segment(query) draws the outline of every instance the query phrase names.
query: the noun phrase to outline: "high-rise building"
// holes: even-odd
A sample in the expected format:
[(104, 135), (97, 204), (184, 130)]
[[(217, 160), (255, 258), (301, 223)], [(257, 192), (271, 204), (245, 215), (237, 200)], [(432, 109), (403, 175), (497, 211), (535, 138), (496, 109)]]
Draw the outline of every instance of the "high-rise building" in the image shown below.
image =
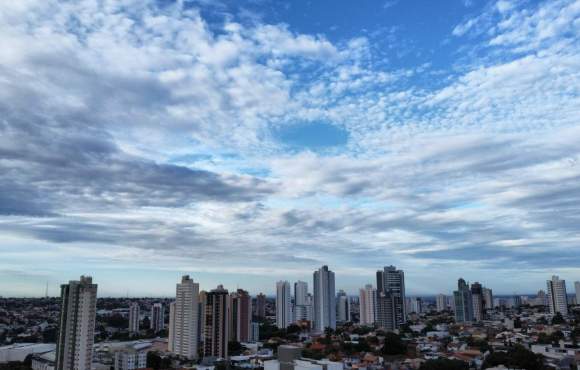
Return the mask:
[(252, 321), (251, 306), (251, 297), (247, 291), (240, 289), (238, 289), (236, 293), (232, 293), (231, 298), (231, 316), (230, 321), (231, 325), (230, 332), (230, 339), (239, 342), (249, 342), (251, 339), (251, 325)]
[(139, 333), (140, 315), (140, 308), (139, 303), (135, 302), (134, 302), (130, 304), (129, 313), (129, 333), (134, 334)]
[(301, 281), (297, 281), (294, 285), (294, 304), (298, 306), (299, 305), (305, 305), (306, 303), (308, 292), (308, 286), (307, 282)]
[(293, 321), (290, 283), (287, 281), (278, 281), (276, 285), (277, 290), (276, 301), (276, 323), (277, 327), (283, 329), (288, 327)]
[(417, 314), (421, 314), (423, 311), (422, 299), (419, 297), (414, 297), (411, 301), (411, 312), (415, 312)]
[(155, 303), (152, 305), (151, 312), (150, 328), (156, 333), (160, 332), (160, 331), (164, 330), (165, 326), (165, 311), (163, 303)]
[(493, 310), (494, 307), (493, 302), (493, 294), (492, 289), (487, 288), (483, 288), (483, 296), (484, 306), (485, 310)]
[[(394, 329), (398, 329), (402, 324), (406, 323), (406, 306), (405, 285), (404, 272), (401, 270), (397, 270), (395, 266), (387, 266), (382, 270), (377, 271), (377, 315), (382, 320), (377, 320), (381, 326), (381, 322), (390, 324), (384, 328), (394, 327)], [(389, 317), (391, 304), (384, 300), (392, 300), (392, 314), (394, 317)], [(378, 312), (382, 309), (386, 309), (388, 312)], [(380, 292), (384, 293), (381, 296)], [(383, 302), (379, 304), (382, 299)]]
[(261, 293), (256, 296), (255, 302), (255, 306), (254, 315), (259, 318), (265, 318), (266, 314), (266, 296), (262, 293)]
[(339, 322), (344, 323), (350, 321), (350, 305), (349, 298), (344, 290), (339, 290), (336, 299), (337, 308), (336, 319)]
[(549, 304), (550, 312), (553, 316), (554, 314), (559, 313), (564, 316), (568, 316), (567, 297), (565, 280), (560, 280), (558, 276), (552, 276), (552, 279), (547, 281), (547, 295)]
[(480, 283), (476, 282), (471, 285), (471, 290), (473, 309), (473, 317), (474, 321), (478, 322), (483, 320), (484, 316), (484, 308), (483, 289)]
[(375, 324), (376, 319), (377, 305), (377, 292), (371, 284), (366, 284), (364, 288), (359, 290), (359, 305), (360, 317), (359, 315), (360, 325), (371, 326)]
[(381, 291), (377, 293), (377, 305), (376, 318), (375, 323), (381, 328), (388, 331), (393, 331), (399, 328), (396, 318), (396, 307), (395, 303), (396, 299), (393, 297), (393, 293), (389, 291)]
[(313, 273), (314, 293), (314, 324), (313, 328), (315, 332), (323, 332), (327, 328), (337, 329), (336, 328), (335, 276), (334, 272), (330, 271), (326, 265)]
[(518, 295), (514, 295), (512, 298), (511, 303), (512, 301), (512, 307), (517, 309), (518, 308), (522, 305), (522, 297)]
[(299, 281), (294, 284), (294, 306), (293, 310), (294, 316), (294, 321), (308, 321), (312, 322), (313, 318), (312, 305), (312, 296), (308, 292), (308, 283), (301, 281)]
[(576, 305), (580, 305), (580, 281), (576, 281), (575, 284), (575, 289)]
[(215, 289), (206, 294), (203, 349), (204, 357), (228, 358), (229, 327), (228, 318), (229, 320), (230, 301), (228, 291), (220, 285)]
[(57, 338), (55, 370), (91, 370), (96, 314), (96, 307), (97, 285), (92, 283), (92, 278), (87, 276), (81, 276), (79, 281), (71, 281), (67, 284), (61, 285), (61, 307), (58, 338)]
[(455, 313), (455, 318), (457, 323), (466, 322), (473, 322), (473, 308), (472, 295), (468, 285), (464, 279), (458, 279), (458, 290), (454, 291)]
[(548, 299), (545, 291), (541, 290), (539, 290), (536, 296), (534, 304), (538, 306), (544, 306), (548, 305)]
[(182, 277), (181, 283), (176, 284), (176, 300), (170, 304), (170, 315), (169, 338), (168, 347), (169, 351), (189, 359), (196, 359), (198, 356), (198, 333), (199, 284), (194, 282), (188, 275)]
[(436, 308), (437, 312), (441, 312), (447, 310), (447, 299), (446, 295), (442, 294), (438, 294), (436, 298)]

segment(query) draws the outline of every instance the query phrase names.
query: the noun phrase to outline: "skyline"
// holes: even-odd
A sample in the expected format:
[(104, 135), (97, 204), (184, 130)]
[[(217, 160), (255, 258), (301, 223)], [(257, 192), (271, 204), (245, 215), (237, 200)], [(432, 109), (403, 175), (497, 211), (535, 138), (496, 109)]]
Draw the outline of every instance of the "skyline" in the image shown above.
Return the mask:
[(277, 280), (308, 281), (314, 269), (327, 264), (336, 274), (336, 287), (352, 294), (372, 281), (375, 269), (392, 264), (404, 271), (409, 296), (451, 292), (459, 277), (491, 287), (498, 294), (535, 294), (553, 274), (567, 280), (569, 292), (580, 278), (580, 121), (580, 0), (526, 1), (402, 1), (328, 2), (260, 0), (249, 2), (191, 0), (27, 0), (0, 3), (0, 79), (0, 296), (43, 296), (47, 281), (53, 295), (59, 285), (84, 274), (95, 277), (102, 296), (144, 295), (169, 296), (181, 275), (190, 274), (206, 291), (220, 284), (271, 294)]

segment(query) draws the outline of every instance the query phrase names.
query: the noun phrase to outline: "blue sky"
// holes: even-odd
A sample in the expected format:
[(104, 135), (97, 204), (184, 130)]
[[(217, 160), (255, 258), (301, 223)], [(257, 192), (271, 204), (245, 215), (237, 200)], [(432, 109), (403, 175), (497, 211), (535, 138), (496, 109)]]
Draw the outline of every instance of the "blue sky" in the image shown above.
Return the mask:
[(312, 272), (324, 263), (337, 273), (337, 287), (352, 292), (373, 281), (374, 271), (391, 263), (405, 270), (410, 294), (450, 293), (459, 277), (481, 282), (501, 294), (536, 292), (553, 273), (571, 282), (580, 279), (580, 165), (580, 1), (453, 0), (445, 1), (284, 1), (25, 0), (0, 4), (0, 133), (0, 295), (41, 295), (48, 280), (53, 295), (61, 282), (91, 273), (104, 295), (171, 295), (180, 275), (188, 273), (207, 290), (222, 282), (228, 288), (271, 293), (277, 279), (311, 281)]

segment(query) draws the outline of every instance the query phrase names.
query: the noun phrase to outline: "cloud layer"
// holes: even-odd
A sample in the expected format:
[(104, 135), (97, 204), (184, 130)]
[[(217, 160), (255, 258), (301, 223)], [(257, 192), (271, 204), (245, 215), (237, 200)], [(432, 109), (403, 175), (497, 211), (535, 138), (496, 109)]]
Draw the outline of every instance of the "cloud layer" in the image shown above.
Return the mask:
[[(374, 269), (392, 263), (406, 270), (411, 291), (431, 294), (451, 288), (458, 276), (499, 284), (510, 275), (505, 291), (531, 291), (554, 271), (578, 280), (580, 248), (580, 121), (580, 1), (548, 1), (535, 5), (496, 1), (449, 28), (449, 38), (458, 46), (446, 69), (420, 63), (400, 69), (380, 59), (375, 35), (347, 37), (332, 41), (324, 35), (299, 33), (287, 24), (269, 23), (258, 16), (243, 19), (221, 6), (211, 12), (199, 3), (179, 2), (81, 0), (73, 2), (29, 0), (0, 4), (0, 69), (0, 253), (7, 257), (0, 265), (0, 273), (18, 279), (24, 271), (39, 270), (54, 281), (71, 278), (73, 261), (96, 275), (108, 269), (189, 272), (210, 276), (206, 281), (247, 279), (249, 289), (270, 291), (276, 277), (304, 277), (320, 264), (327, 263), (345, 280), (339, 282), (351, 290), (372, 279)], [(282, 128), (331, 125), (346, 135), (347, 143), (321, 148), (291, 146), (275, 134)], [(171, 285), (154, 292), (170, 294)]]

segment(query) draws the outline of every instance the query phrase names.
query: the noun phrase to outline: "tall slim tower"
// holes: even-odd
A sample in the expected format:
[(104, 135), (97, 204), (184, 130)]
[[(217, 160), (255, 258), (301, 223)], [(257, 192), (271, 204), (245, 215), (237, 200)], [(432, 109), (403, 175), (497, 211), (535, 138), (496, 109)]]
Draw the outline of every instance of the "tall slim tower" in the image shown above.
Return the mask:
[(292, 323), (293, 319), (290, 285), (289, 281), (278, 281), (276, 285), (276, 324), (278, 328), (283, 329), (288, 327)]
[(199, 284), (194, 282), (188, 275), (184, 275), (180, 283), (176, 284), (176, 300), (170, 306), (170, 316), (169, 339), (168, 347), (169, 351), (189, 359), (196, 359), (198, 356), (198, 324), (199, 292)]
[(471, 290), (473, 309), (473, 315), (474, 321), (482, 321), (484, 317), (484, 308), (483, 289), (480, 283), (476, 282), (471, 285)]
[[(406, 323), (406, 307), (405, 284), (404, 272), (401, 270), (397, 270), (395, 266), (387, 266), (381, 271), (377, 271), (377, 285), (381, 290), (377, 289), (377, 323), (387, 329), (398, 329), (401, 325)], [(379, 316), (382, 320), (378, 320)], [(392, 300), (392, 302), (387, 301)]]
[(294, 285), (294, 305), (293, 309), (294, 317), (294, 321), (299, 321), (304, 320), (312, 322), (313, 318), (312, 309), (312, 301), (311, 297), (308, 292), (308, 284), (303, 281), (297, 281)]
[(88, 276), (81, 276), (79, 281), (71, 281), (67, 284), (61, 285), (61, 308), (58, 339), (56, 350), (56, 370), (91, 370), (92, 356), (96, 314), (96, 307), (97, 285), (92, 283), (92, 278)]
[(242, 289), (238, 289), (236, 293), (231, 293), (231, 307), (230, 314), (231, 312), (230, 323), (231, 324), (230, 331), (230, 339), (239, 342), (249, 342), (251, 339), (251, 328), (252, 316), (251, 297), (248, 292)]
[(259, 318), (265, 318), (266, 314), (265, 315), (266, 301), (266, 296), (262, 293), (261, 293), (256, 296), (255, 303), (256, 303), (255, 310), (255, 316)]
[(550, 312), (553, 316), (554, 314), (559, 313), (563, 316), (568, 316), (567, 297), (565, 280), (560, 280), (558, 276), (552, 276), (552, 279), (547, 281), (547, 295), (549, 304)]
[(314, 288), (314, 331), (319, 332), (323, 332), (328, 327), (336, 330), (336, 317), (335, 284), (335, 275), (326, 265), (314, 272), (313, 276)]
[(205, 298), (204, 333), (203, 349), (204, 357), (228, 358), (229, 326), (229, 322), (230, 300), (228, 290), (224, 289), (220, 284), (217, 288), (207, 293)]
[(458, 290), (454, 292), (454, 298), (455, 314), (456, 322), (473, 322), (473, 306), (472, 295), (468, 285), (463, 278), (458, 280)]
[(494, 308), (493, 299), (493, 294), (492, 289), (488, 288), (483, 288), (483, 294), (484, 306), (485, 310), (491, 310)]
[(438, 294), (436, 298), (436, 308), (437, 312), (441, 312), (446, 310), (447, 308), (447, 297), (443, 294)]
[(139, 303), (135, 302), (132, 302), (129, 308), (129, 333), (134, 334), (139, 333), (140, 315), (140, 310)]
[(152, 305), (151, 312), (151, 316), (150, 327), (156, 334), (164, 329), (165, 325), (164, 319), (165, 313), (164, 305), (161, 303), (156, 303)]
[(302, 281), (297, 281), (294, 285), (294, 304), (298, 306), (299, 305), (305, 305), (307, 300), (308, 290), (308, 285), (306, 282)]
[(366, 284), (364, 288), (359, 290), (359, 300), (360, 322), (361, 325), (371, 326), (375, 324), (376, 318), (377, 305), (376, 300), (377, 296), (377, 292), (371, 284)]
[(580, 305), (580, 281), (576, 281), (575, 284), (575, 289), (576, 305)]
[(350, 304), (348, 296), (344, 290), (339, 290), (336, 299), (337, 309), (336, 320), (343, 323), (350, 321)]

